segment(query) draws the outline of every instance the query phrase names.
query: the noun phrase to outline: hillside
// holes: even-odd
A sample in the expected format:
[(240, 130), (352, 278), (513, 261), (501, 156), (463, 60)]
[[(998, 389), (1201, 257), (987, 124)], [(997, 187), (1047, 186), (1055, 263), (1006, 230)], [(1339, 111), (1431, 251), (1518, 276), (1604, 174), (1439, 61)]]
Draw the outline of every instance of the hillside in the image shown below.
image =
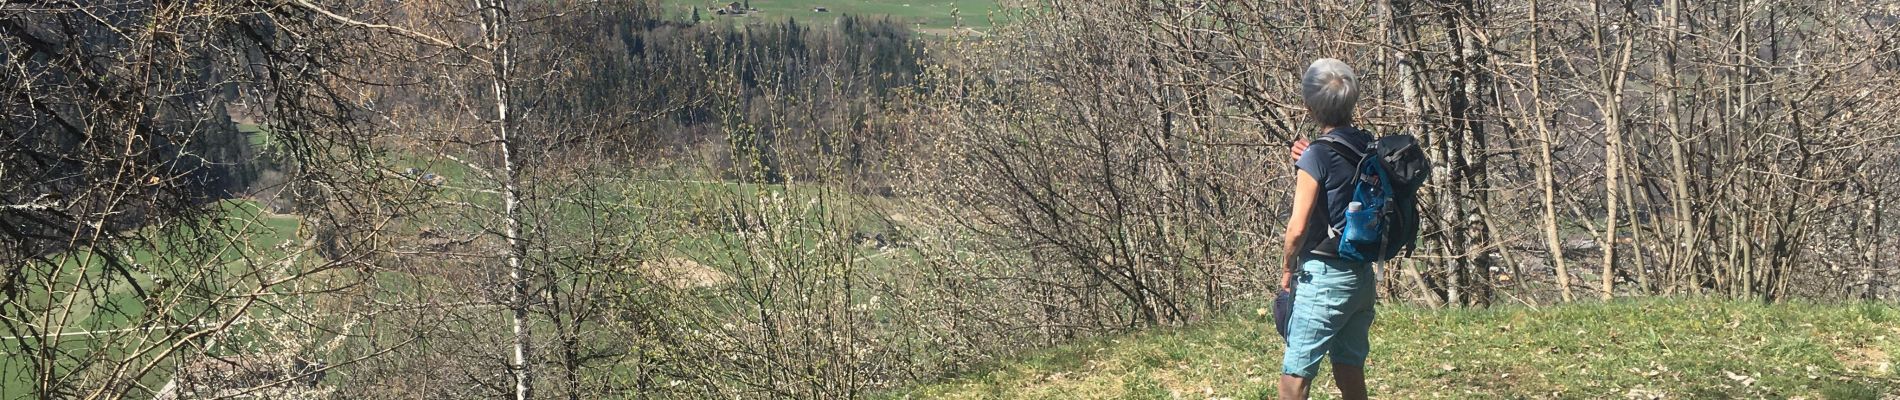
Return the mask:
[[(1900, 354), (1900, 310), (1889, 305), (1796, 303), (1767, 306), (1751, 302), (1679, 299), (1651, 299), (1548, 307), (1442, 311), (1407, 307), (1384, 307), (1375, 326), (1369, 384), (1373, 397), (1396, 398), (1750, 398), (1883, 399), (1900, 395), (1893, 355)], [(896, 398), (1271, 398), (1282, 344), (1266, 318), (1247, 313), (1183, 328), (1158, 330), (1047, 349), (976, 372), (891, 394)], [(1334, 398), (1329, 378), (1323, 370), (1315, 398)]]
[[(1633, 2), (994, 0), (303, 0), (164, 2), (65, 1), (0, 7), (0, 226), (0, 400), (57, 398), (544, 399), (1273, 398), (1282, 347), (1259, 303), (1298, 258), (1283, 246), (1289, 224), (1323, 237), (1349, 204), (1310, 191), (1316, 177), (1377, 210), (1380, 241), (1348, 245), (1407, 250), (1378, 269), (1384, 299), (1369, 387), (1385, 399), (1900, 399), (1900, 265), (1890, 250), (1900, 235), (1900, 100), (1900, 26), (1900, 2)], [(1368, 130), (1377, 148), (1300, 150), (1303, 144)], [(1322, 172), (1310, 166), (1354, 151), (1379, 168)], [(1338, 398), (1322, 376), (1320, 398)]]

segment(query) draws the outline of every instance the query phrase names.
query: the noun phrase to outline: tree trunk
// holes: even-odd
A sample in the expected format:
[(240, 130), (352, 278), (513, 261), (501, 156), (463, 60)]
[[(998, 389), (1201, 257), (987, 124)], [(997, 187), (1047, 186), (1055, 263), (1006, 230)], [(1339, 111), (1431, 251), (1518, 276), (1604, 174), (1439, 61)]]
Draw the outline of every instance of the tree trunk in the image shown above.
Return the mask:
[(1689, 200), (1691, 195), (1688, 180), (1689, 171), (1684, 152), (1681, 108), (1677, 101), (1677, 93), (1680, 85), (1676, 69), (1676, 41), (1679, 36), (1681, 0), (1666, 0), (1660, 22), (1663, 35), (1661, 42), (1663, 54), (1658, 59), (1658, 74), (1661, 85), (1659, 92), (1671, 161), (1671, 188), (1669, 194), (1671, 203), (1670, 222), (1672, 235), (1664, 245), (1668, 248), (1669, 260), (1667, 267), (1675, 275), (1681, 277), (1672, 286), (1685, 286), (1690, 293), (1700, 294), (1702, 287), (1697, 271), (1700, 247), (1689, 245), (1696, 242), (1696, 218)]
[[(1422, 88), (1419, 76), (1423, 59), (1422, 54), (1414, 48), (1416, 44), (1416, 17), (1412, 16), (1411, 5), (1408, 0), (1389, 0), (1384, 3), (1390, 22), (1388, 34), (1402, 52), (1399, 63), (1398, 84), (1406, 115), (1406, 129), (1419, 135), (1428, 142), (1434, 142), (1430, 134), (1431, 126), (1425, 123)], [(1427, 302), (1434, 305), (1453, 304), (1457, 295), (1457, 282), (1455, 278), (1450, 283), (1442, 282), (1434, 285), (1432, 280), (1421, 276), (1415, 267), (1409, 271), (1424, 294), (1431, 297)], [(1445, 182), (1442, 170), (1434, 173), (1433, 181)], [(1450, 251), (1441, 239), (1440, 254), (1448, 256)], [(1448, 269), (1448, 277), (1455, 277), (1455, 271)], [(1440, 154), (1435, 146), (1430, 154)], [(1446, 235), (1441, 227), (1440, 237)]]
[(1553, 153), (1553, 136), (1543, 120), (1542, 81), (1539, 39), (1541, 35), (1537, 1), (1530, 2), (1530, 22), (1533, 26), (1530, 38), (1530, 82), (1533, 114), (1527, 120), (1533, 124), (1539, 136), (1539, 151), (1542, 163), (1537, 170), (1540, 187), (1544, 222), (1544, 237), (1563, 300), (1570, 301), (1574, 299), (1561, 241), (1555, 203), (1555, 191), (1557, 184), (1554, 174), (1555, 160)]
[(1643, 244), (1643, 233), (1641, 227), (1641, 220), (1636, 216), (1635, 198), (1632, 192), (1640, 185), (1641, 174), (1634, 171), (1628, 171), (1630, 175), (1640, 181), (1622, 186), (1623, 203), (1630, 208), (1631, 234), (1630, 247), (1631, 251), (1629, 255), (1632, 259), (1632, 266), (1630, 274), (1635, 277), (1635, 292), (1640, 295), (1646, 295), (1651, 293), (1651, 288), (1647, 271), (1647, 266)]
[(1864, 217), (1867, 222), (1868, 228), (1861, 236), (1870, 242), (1864, 252), (1864, 258), (1866, 262), (1866, 270), (1863, 275), (1861, 285), (1863, 289), (1861, 299), (1871, 301), (1879, 299), (1880, 270), (1884, 267), (1880, 256), (1883, 252), (1885, 240), (1882, 230), (1882, 218), (1885, 211), (1881, 209), (1882, 201), (1880, 191), (1876, 189), (1870, 195), (1875, 197), (1869, 200)]
[(528, 306), (530, 299), (524, 261), (528, 247), (521, 237), (522, 216), (520, 210), (517, 160), (519, 156), (512, 136), (515, 120), (510, 114), (510, 49), (508, 29), (509, 8), (506, 0), (490, 0), (482, 5), (482, 27), (493, 56), (491, 63), (493, 70), (492, 90), (495, 97), (496, 127), (496, 139), (499, 144), (502, 165), (500, 177), (503, 201), (504, 236), (508, 247), (506, 261), (509, 270), (510, 290), (508, 305), (510, 309), (513, 338), (511, 366), (514, 383), (514, 399), (521, 400), (531, 399), (532, 377), (529, 361), (530, 351), (530, 331), (528, 325)]
[(1461, 74), (1452, 112), (1454, 129), (1461, 131), (1451, 137), (1455, 138), (1456, 162), (1461, 166), (1456, 220), (1460, 227), (1462, 262), (1466, 266), (1469, 289), (1466, 305), (1489, 306), (1493, 297), (1494, 281), (1492, 252), (1498, 251), (1491, 246), (1493, 234), (1486, 210), (1490, 195), (1487, 144), (1485, 96), (1481, 89), (1489, 86), (1486, 50), (1480, 47), (1480, 32), (1483, 28), (1484, 13), (1472, 0), (1459, 2), (1458, 15), (1449, 28), (1458, 35), (1457, 61)]
[[(1616, 55), (1614, 63), (1600, 71), (1599, 76), (1603, 81), (1605, 92), (1600, 106), (1603, 114), (1605, 135), (1605, 188), (1604, 195), (1606, 221), (1601, 238), (1602, 254), (1601, 298), (1607, 300), (1612, 298), (1614, 294), (1616, 233), (1619, 225), (1619, 176), (1623, 167), (1621, 151), (1623, 147), (1620, 134), (1623, 115), (1621, 113), (1622, 91), (1634, 43), (1627, 35), (1623, 35), (1620, 39), (1621, 48)], [(1610, 44), (1604, 33), (1605, 21), (1600, 21), (1593, 27), (1595, 46), (1600, 54)], [(1599, 1), (1597, 13), (1599, 19), (1608, 12)], [(1609, 60), (1609, 56), (1598, 59)]]

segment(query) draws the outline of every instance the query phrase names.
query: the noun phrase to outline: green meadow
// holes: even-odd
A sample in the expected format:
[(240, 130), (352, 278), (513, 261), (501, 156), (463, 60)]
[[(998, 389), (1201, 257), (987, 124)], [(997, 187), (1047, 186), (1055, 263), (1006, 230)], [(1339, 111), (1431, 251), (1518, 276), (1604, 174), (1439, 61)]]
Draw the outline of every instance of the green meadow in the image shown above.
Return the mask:
[[(1519, 306), (1484, 309), (1433, 310), (1408, 306), (1382, 306), (1372, 334), (1372, 357), (1368, 364), (1368, 385), (1373, 398), (1522, 399), (1693, 398), (1892, 399), (1900, 385), (1894, 355), (1900, 355), (1900, 309), (1888, 304), (1791, 302), (1769, 305), (1748, 301), (1661, 297), (1534, 308)], [(1011, 398), (1130, 399), (1209, 398), (1259, 399), (1274, 397), (1283, 343), (1268, 318), (1249, 311), (1186, 327), (1159, 329), (1063, 345), (993, 364), (959, 376), (885, 394), (890, 398), (1006, 399)], [(1314, 389), (1315, 398), (1338, 398), (1324, 369)]]

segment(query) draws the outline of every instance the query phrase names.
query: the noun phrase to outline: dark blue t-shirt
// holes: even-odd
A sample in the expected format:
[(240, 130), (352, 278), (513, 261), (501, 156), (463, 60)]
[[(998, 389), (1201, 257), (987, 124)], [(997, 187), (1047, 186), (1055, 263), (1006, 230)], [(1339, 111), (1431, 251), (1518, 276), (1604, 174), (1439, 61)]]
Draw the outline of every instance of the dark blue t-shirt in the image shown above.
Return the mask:
[[(1312, 252), (1329, 237), (1332, 221), (1342, 221), (1346, 205), (1352, 201), (1353, 188), (1350, 181), (1357, 175), (1357, 165), (1350, 163), (1346, 157), (1339, 154), (1329, 145), (1314, 141), (1296, 162), (1295, 166), (1313, 177), (1320, 185), (1322, 195), (1314, 202), (1314, 213), (1309, 214), (1303, 241), (1300, 247), (1302, 253)], [(1370, 133), (1354, 127), (1341, 127), (1326, 133), (1360, 149), (1364, 149), (1374, 139)], [(1334, 249), (1319, 249), (1320, 255), (1333, 256)]]

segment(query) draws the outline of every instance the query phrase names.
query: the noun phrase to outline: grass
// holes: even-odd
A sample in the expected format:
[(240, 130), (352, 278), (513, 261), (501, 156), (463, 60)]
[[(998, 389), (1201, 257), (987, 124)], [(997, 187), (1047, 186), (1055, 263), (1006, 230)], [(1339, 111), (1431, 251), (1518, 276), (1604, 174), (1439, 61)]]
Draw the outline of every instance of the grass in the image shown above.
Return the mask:
[[(243, 274), (249, 272), (248, 263), (254, 260), (276, 260), (284, 256), (279, 246), (292, 241), (300, 221), (293, 217), (269, 215), (258, 203), (247, 200), (224, 200), (211, 205), (214, 214), (203, 228), (204, 236), (216, 243), (193, 243), (211, 254), (175, 252), (140, 246), (127, 253), (129, 262), (150, 269), (132, 274), (139, 286), (151, 288), (154, 277), (161, 276), (181, 280), (192, 278), (187, 274), (206, 273), (198, 269), (205, 266), (220, 266), (224, 274)], [(99, 310), (111, 304), (115, 310), (138, 310), (142, 305), (128, 282), (113, 280), (119, 277), (94, 254), (75, 252), (58, 258), (60, 275), (53, 280), (58, 288), (91, 292), (78, 296), (79, 306), (96, 305), (72, 310), (65, 318), (71, 322), (69, 328), (81, 330), (117, 329), (125, 327), (135, 315)], [(25, 303), (37, 307), (53, 307), (65, 297), (53, 293), (36, 292), (25, 295)], [(168, 238), (162, 238), (152, 245), (163, 249)], [(236, 243), (221, 240), (227, 236), (245, 241)], [(201, 241), (199, 237), (191, 237), (177, 240)], [(35, 269), (31, 272), (48, 272), (44, 269)], [(111, 284), (90, 283), (102, 280)]]
[[(182, 286), (197, 284), (209, 291), (222, 290), (220, 285), (243, 281), (237, 277), (253, 272), (255, 260), (277, 260), (285, 256), (280, 245), (293, 241), (300, 222), (297, 218), (268, 214), (258, 203), (248, 200), (225, 200), (207, 206), (215, 211), (202, 227), (212, 242), (190, 244), (190, 248), (211, 253), (174, 251), (162, 240), (149, 247), (139, 247), (128, 252), (128, 261), (148, 268), (131, 273), (138, 285), (152, 291), (156, 277), (167, 277)], [(129, 283), (122, 281), (95, 256), (79, 251), (58, 257), (58, 269), (32, 269), (31, 273), (58, 272), (57, 276), (32, 276), (35, 281), (51, 283), (56, 292), (37, 291), (26, 293), (17, 305), (59, 316), (58, 320), (34, 321), (39, 326), (61, 325), (64, 332), (112, 330), (128, 328), (147, 321), (162, 325), (177, 323), (171, 316), (151, 315)], [(30, 398), (30, 360), (0, 349), (0, 399)], [(57, 346), (77, 356), (103, 352), (120, 358), (132, 345), (102, 343), (90, 336), (76, 335), (52, 339), (30, 338), (9, 338), (0, 343), (10, 349), (19, 344), (38, 344), (42, 340), (57, 341)], [(159, 340), (159, 334), (141, 335), (120, 332), (104, 334), (134, 343), (145, 340)], [(190, 306), (180, 306), (173, 316), (196, 310)], [(164, 296), (180, 296), (186, 291), (178, 290)], [(228, 237), (244, 242), (230, 242), (223, 239)], [(170, 240), (199, 240), (194, 237)]]
[[(1892, 355), (1900, 355), (1900, 309), (1890, 305), (1792, 303), (1765, 305), (1755, 302), (1673, 298), (1654, 298), (1601, 303), (1572, 304), (1542, 309), (1512, 308), (1437, 311), (1403, 306), (1382, 307), (1374, 329), (1368, 384), (1374, 398), (1758, 398), (1869, 399), (1892, 398), (1900, 384)], [(1248, 312), (1189, 327), (1152, 330), (1047, 349), (956, 377), (887, 394), (895, 398), (1272, 398), (1282, 346), (1266, 318)], [(1316, 398), (1338, 398), (1324, 370), (1314, 391)]]
[[(734, 0), (666, 0), (662, 3), (672, 7), (682, 14), (690, 15), (694, 7), (699, 9), (701, 17), (706, 20), (737, 22), (762, 19), (795, 19), (801, 23), (820, 25), (832, 24), (838, 16), (846, 14), (864, 16), (885, 16), (914, 23), (925, 32), (944, 32), (958, 25), (960, 16), (962, 26), (980, 30), (989, 30), (991, 23), (988, 12), (1000, 9), (997, 0), (752, 0), (750, 6), (760, 11), (738, 16), (715, 15), (709, 7), (722, 7)], [(824, 6), (830, 11), (826, 13), (815, 12), (814, 7)]]

